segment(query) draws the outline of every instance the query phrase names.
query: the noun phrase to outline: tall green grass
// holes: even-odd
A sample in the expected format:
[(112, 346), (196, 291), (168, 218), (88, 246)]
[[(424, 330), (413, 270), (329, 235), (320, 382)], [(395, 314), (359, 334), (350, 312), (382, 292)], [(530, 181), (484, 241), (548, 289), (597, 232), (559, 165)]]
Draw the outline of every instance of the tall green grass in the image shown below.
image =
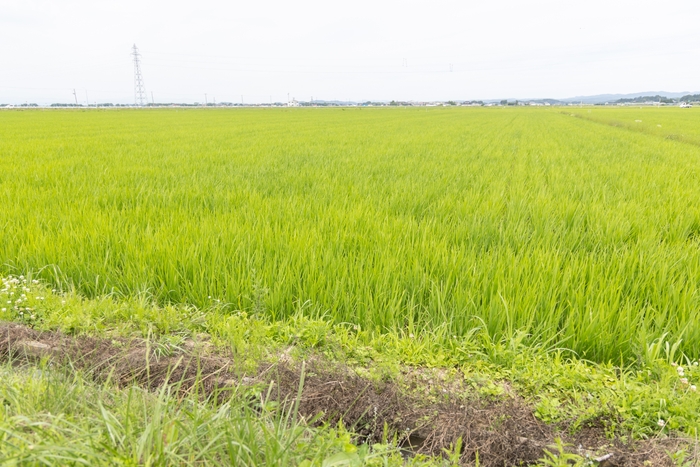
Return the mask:
[[(1, 112), (0, 117), (0, 256), (5, 274), (42, 268), (43, 279), (71, 282), (89, 296), (115, 291), (127, 295), (149, 292), (159, 301), (208, 305), (213, 299), (230, 302), (233, 308), (283, 317), (300, 311), (378, 330), (408, 328), (416, 331), (446, 325), (450, 334), (463, 335), (481, 325), (495, 338), (525, 330), (530, 341), (571, 348), (587, 358), (601, 360), (637, 357), (650, 341), (666, 333), (692, 356), (700, 351), (700, 147), (651, 134), (633, 132), (544, 109), (422, 109), (382, 109), (202, 110)], [(675, 109), (664, 114), (691, 128), (699, 113)]]
[[(0, 412), (0, 464), (4, 466), (232, 466), (274, 466), (349, 465), (392, 466), (406, 465), (397, 449), (389, 445), (357, 446), (351, 444), (351, 434), (344, 429), (325, 426), (314, 428), (297, 413), (294, 401), (279, 405), (247, 388), (232, 388), (232, 394), (216, 405), (206, 401), (198, 393), (177, 394), (177, 381), (155, 393), (136, 387), (121, 389), (110, 384), (97, 385), (75, 373), (69, 375), (48, 365), (18, 369), (4, 363), (0, 368), (2, 408)], [(429, 459), (424, 459), (423, 465), (432, 465)]]

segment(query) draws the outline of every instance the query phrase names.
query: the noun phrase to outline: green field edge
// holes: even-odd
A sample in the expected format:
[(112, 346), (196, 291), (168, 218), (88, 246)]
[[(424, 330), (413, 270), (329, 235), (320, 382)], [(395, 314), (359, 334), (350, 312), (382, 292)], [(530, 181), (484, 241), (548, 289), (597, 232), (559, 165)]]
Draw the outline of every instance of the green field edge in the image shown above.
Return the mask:
[(601, 417), (619, 421), (610, 433), (642, 439), (677, 433), (696, 438), (700, 425), (700, 400), (696, 386), (700, 381), (698, 361), (679, 353), (678, 344), (661, 339), (648, 343), (643, 358), (634, 364), (596, 363), (580, 359), (567, 350), (524, 344), (526, 335), (519, 333), (495, 341), (478, 326), (466, 337), (448, 335), (439, 328), (426, 332), (415, 333), (408, 329), (379, 333), (351, 324), (336, 324), (325, 318), (311, 318), (301, 313), (279, 321), (237, 310), (225, 304), (216, 304), (206, 310), (182, 305), (158, 306), (145, 299), (115, 299), (109, 296), (89, 300), (74, 291), (58, 291), (28, 277), (24, 278), (4, 278), (0, 298), (5, 304), (0, 313), (0, 319), (24, 324), (38, 330), (59, 330), (68, 334), (104, 337), (143, 337), (176, 347), (192, 336), (205, 335), (216, 346), (234, 355), (242, 371), (254, 369), (261, 361), (277, 359), (284, 352), (298, 359), (313, 354), (357, 368), (378, 378), (393, 378), (405, 367), (439, 368), (448, 370), (485, 395), (501, 396), (511, 389), (531, 405), (539, 419), (548, 423), (566, 422), (574, 427)]

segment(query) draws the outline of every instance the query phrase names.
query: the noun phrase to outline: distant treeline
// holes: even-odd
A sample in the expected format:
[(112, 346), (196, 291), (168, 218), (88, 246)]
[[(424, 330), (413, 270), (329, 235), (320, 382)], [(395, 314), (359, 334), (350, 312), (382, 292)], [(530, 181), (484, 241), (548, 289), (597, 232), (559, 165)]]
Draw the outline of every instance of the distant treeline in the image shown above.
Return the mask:
[(613, 102), (615, 104), (636, 103), (640, 103), (657, 102), (665, 104), (672, 104), (680, 102), (691, 102), (700, 101), (700, 94), (696, 94), (692, 95), (685, 95), (679, 99), (675, 99), (662, 96), (658, 95), (652, 96), (641, 96), (633, 98), (625, 98), (619, 99)]
[(643, 96), (632, 98), (623, 98), (619, 99), (614, 103), (637, 103), (654, 102), (658, 102), (667, 104), (671, 104), (677, 102), (673, 99), (658, 95), (653, 96)]

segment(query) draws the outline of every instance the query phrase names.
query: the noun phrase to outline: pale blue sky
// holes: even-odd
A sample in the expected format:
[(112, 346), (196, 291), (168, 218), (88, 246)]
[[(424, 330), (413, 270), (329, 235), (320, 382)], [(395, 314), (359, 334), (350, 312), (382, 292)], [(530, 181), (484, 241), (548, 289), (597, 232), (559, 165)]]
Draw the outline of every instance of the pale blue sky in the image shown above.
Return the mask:
[(249, 102), (286, 101), (288, 93), (297, 99), (384, 100), (425, 100), (554, 97), (648, 91), (700, 91), (700, 1), (504, 1), (405, 1), (357, 0), (352, 2), (284, 1), (229, 2), (208, 0), (188, 1), (0, 0), (0, 103), (72, 102), (75, 87), (80, 102), (85, 102), (86, 90), (90, 101), (133, 103), (133, 69), (129, 49), (135, 42), (142, 51), (145, 88), (160, 102), (202, 102), (205, 94), (218, 101)]

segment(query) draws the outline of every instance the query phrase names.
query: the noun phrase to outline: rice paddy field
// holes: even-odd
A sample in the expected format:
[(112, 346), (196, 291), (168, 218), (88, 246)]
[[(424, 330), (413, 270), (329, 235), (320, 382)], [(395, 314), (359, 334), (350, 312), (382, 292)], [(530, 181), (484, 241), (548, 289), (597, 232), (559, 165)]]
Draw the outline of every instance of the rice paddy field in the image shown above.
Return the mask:
[(464, 336), (481, 327), (496, 339), (521, 333), (529, 344), (569, 349), (593, 361), (635, 361), (653, 340), (665, 337), (690, 356), (700, 354), (700, 114), (696, 109), (646, 108), (398, 108), (97, 111), (0, 111), (0, 272), (6, 275), (35, 271), (33, 276), (57, 285), (70, 284), (88, 298), (110, 293), (121, 297), (148, 296), (160, 304), (189, 304), (203, 308), (214, 303), (277, 320), (297, 313), (357, 325), (374, 332), (441, 330), (445, 335)]
[(230, 466), (565, 466), (697, 466), (700, 410), (700, 110), (641, 107), (423, 108), (168, 109), (0, 111), (0, 465)]

